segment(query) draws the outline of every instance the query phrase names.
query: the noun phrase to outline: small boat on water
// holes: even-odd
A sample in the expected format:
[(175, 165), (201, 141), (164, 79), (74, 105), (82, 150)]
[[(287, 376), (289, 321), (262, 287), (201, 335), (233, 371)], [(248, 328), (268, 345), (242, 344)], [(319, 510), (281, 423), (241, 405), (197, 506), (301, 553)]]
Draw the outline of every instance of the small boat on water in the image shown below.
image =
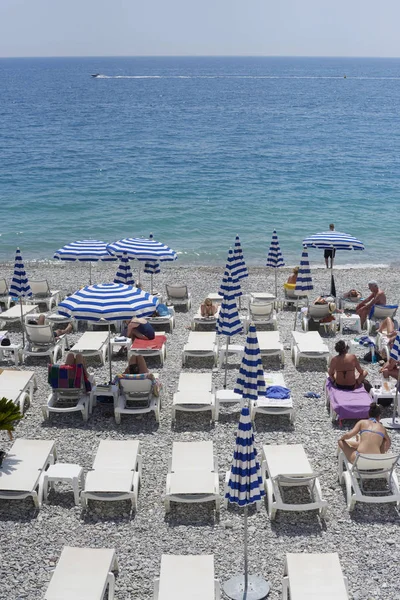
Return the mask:
[(91, 74), (91, 77), (96, 78), (100, 76), (100, 73), (95, 73), (97, 74)]

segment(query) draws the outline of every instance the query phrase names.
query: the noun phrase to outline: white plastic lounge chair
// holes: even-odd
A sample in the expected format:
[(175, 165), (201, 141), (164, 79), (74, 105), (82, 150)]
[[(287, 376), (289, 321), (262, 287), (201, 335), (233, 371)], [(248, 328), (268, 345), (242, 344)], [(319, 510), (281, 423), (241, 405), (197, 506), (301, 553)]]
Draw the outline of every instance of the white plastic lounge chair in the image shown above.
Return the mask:
[(308, 332), (309, 328), (309, 323), (310, 319), (317, 323), (320, 327), (322, 326), (326, 332), (329, 331), (333, 331), (334, 326), (335, 328), (336, 321), (332, 321), (324, 323), (320, 321), (332, 315), (329, 309), (329, 304), (309, 304), (307, 313), (303, 313), (302, 320), (302, 325), (303, 331)]
[(42, 495), (40, 483), (42, 474), (45, 469), (56, 460), (55, 442), (52, 440), (32, 440), (20, 438), (16, 440), (4, 459), (1, 470), (0, 481), (0, 498), (8, 500), (15, 499), (24, 499), (31, 495), (35, 505), (39, 509), (42, 502)]
[(306, 306), (308, 305), (308, 295), (296, 295), (294, 288), (288, 287), (284, 284), (283, 288), (284, 290), (284, 295), (283, 306), (287, 305), (287, 306), (291, 305)]
[(160, 577), (154, 580), (154, 600), (220, 600), (220, 585), (218, 580), (214, 579), (214, 555), (187, 555), (183, 556), (173, 555), (162, 555), (161, 562)]
[[(149, 357), (158, 357), (160, 361), (160, 366), (163, 367), (166, 356), (166, 343), (167, 339), (165, 335), (165, 331), (159, 331), (155, 333), (154, 343), (158, 347), (151, 347), (152, 340), (149, 341), (149, 347), (134, 348), (133, 345), (128, 348), (128, 358), (133, 355), (141, 355), (146, 359)], [(162, 345), (159, 339), (164, 338), (163, 343), (162, 341)]]
[(60, 290), (50, 290), (47, 280), (38, 280), (34, 281), (30, 280), (29, 282), (31, 289), (32, 293), (31, 297), (25, 299), (26, 303), (38, 303), (46, 304), (48, 310), (51, 310), (52, 306), (57, 306), (60, 300)]
[(115, 580), (113, 571), (118, 571), (118, 563), (114, 549), (99, 549), (70, 547), (66, 546), (63, 549), (45, 595), (45, 600), (103, 600), (108, 586), (107, 600), (114, 600)]
[(274, 308), (274, 302), (266, 302), (250, 301), (248, 305), (248, 314), (245, 321), (246, 332), (249, 326), (252, 321), (256, 326), (272, 324), (274, 330), (277, 330), (277, 319), (276, 312)]
[(23, 414), (32, 402), (33, 398), (33, 392), (36, 387), (36, 377), (34, 371), (24, 371), (5, 369), (0, 374), (0, 397), (5, 397), (9, 400), (12, 400), (15, 404), (19, 406), (20, 412)]
[[(381, 503), (396, 502), (398, 508), (400, 505), (400, 491), (398, 479), (395, 468), (398, 463), (400, 458), (400, 454), (358, 454), (353, 464), (348, 461), (342, 451), (339, 451), (338, 459), (339, 475), (339, 483), (345, 482), (347, 507), (349, 511), (353, 510), (356, 502), (375, 503)], [(371, 488), (369, 488), (367, 481), (372, 479), (385, 481), (387, 485)]]
[(87, 473), (84, 489), (81, 493), (81, 503), (83, 507), (87, 507), (87, 499), (106, 501), (117, 501), (131, 499), (133, 510), (137, 508), (138, 491), (141, 478), (141, 467), (142, 463), (140, 442), (136, 440), (117, 441), (113, 440), (101, 440), (93, 464), (93, 469)]
[(185, 366), (186, 360), (189, 357), (203, 358), (204, 357), (212, 357), (216, 366), (217, 360), (216, 332), (195, 332), (191, 331), (187, 342), (184, 347), (182, 354), (182, 365)]
[(167, 304), (171, 304), (175, 307), (178, 306), (182, 306), (188, 310), (191, 308), (191, 295), (188, 289), (187, 285), (172, 285), (166, 284)]
[(260, 351), (262, 357), (279, 356), (281, 360), (282, 365), (284, 365), (285, 357), (283, 345), (280, 340), (280, 335), (278, 331), (257, 331), (257, 335)]
[(238, 410), (241, 410), (245, 403), (243, 399), (242, 395), (236, 393), (231, 389), (220, 389), (215, 392), (215, 421), (219, 421), (219, 416), (221, 404), (239, 404)]
[[(118, 398), (114, 407), (114, 411), (115, 419), (117, 424), (121, 424), (121, 414), (129, 414), (133, 415), (144, 414), (154, 412), (157, 424), (160, 420), (161, 400), (161, 395), (157, 396), (153, 394), (153, 383), (152, 379), (136, 379), (128, 377), (126, 378), (120, 378), (118, 382), (119, 388)], [(153, 373), (154, 378), (158, 377), (158, 373)]]
[(175, 310), (173, 306), (169, 306), (168, 309), (169, 313), (168, 315), (152, 317), (147, 317), (147, 322), (154, 326), (160, 326), (167, 327), (172, 334), (175, 324)]
[(343, 574), (337, 553), (329, 553), (313, 554), (309, 553), (293, 554), (286, 554), (284, 571), (282, 600), (308, 600), (349, 600), (347, 578)]
[[(62, 413), (81, 412), (83, 420), (87, 421), (89, 417), (90, 407), (90, 392), (86, 392), (82, 368), (80, 365), (81, 377), (81, 381), (79, 386), (75, 388), (53, 388), (47, 399), (47, 404), (42, 405), (42, 412), (45, 419), (49, 418), (50, 412), (55, 413)], [(52, 368), (65, 368), (65, 365), (56, 365)]]
[[(283, 445), (267, 445), (263, 446), (262, 474), (267, 495), (268, 513), (271, 520), (275, 518), (277, 510), (292, 511), (298, 512), (318, 509), (321, 517), (325, 516), (327, 508), (327, 502), (323, 499), (319, 479), (319, 473), (314, 472), (312, 468), (302, 445), (298, 444)], [(307, 503), (290, 504), (285, 502), (283, 495), (283, 487), (308, 487), (311, 502)]]
[(78, 341), (69, 351), (73, 353), (80, 353), (86, 357), (97, 356), (99, 357), (103, 365), (105, 365), (108, 349), (108, 331), (87, 332), (82, 335)]
[(205, 326), (209, 326), (213, 329), (215, 329), (220, 310), (220, 306), (217, 307), (217, 311), (214, 316), (206, 317), (201, 316), (201, 305), (198, 310), (192, 318), (191, 324), (191, 328), (194, 332), (196, 330), (196, 326), (200, 325)]
[(366, 319), (366, 327), (368, 336), (371, 332), (375, 325), (379, 327), (380, 322), (389, 317), (393, 320), (395, 325), (395, 329), (398, 329), (398, 323), (395, 317), (398, 307), (398, 305), (375, 305), (373, 308), (372, 315)]
[(226, 346), (226, 336), (217, 335), (217, 345), (218, 365), (219, 369), (223, 367), (227, 358), (232, 355), (237, 355), (237, 361), (240, 362), (244, 351), (244, 345), (240, 344), (230, 343)]
[(3, 279), (0, 279), (0, 304), (4, 304), (7, 310), (8, 309), (10, 308), (12, 302), (12, 298), (9, 294), (9, 290), (7, 282), (5, 278), (1, 278)]
[(297, 367), (301, 358), (324, 358), (329, 366), (330, 355), (328, 346), (323, 341), (319, 333), (315, 331), (303, 333), (303, 332), (292, 331), (292, 338), (291, 352), (295, 367)]
[[(293, 424), (295, 420), (295, 415), (292, 398), (282, 399), (271, 398), (267, 397), (259, 397), (256, 401), (252, 400), (250, 403), (250, 410), (251, 418), (254, 424), (256, 414), (258, 413), (277, 416), (278, 415), (288, 415), (291, 423)], [(279, 372), (274, 372), (270, 373), (264, 373), (266, 387), (275, 386), (287, 387), (284, 380), (283, 374)]]
[(215, 420), (215, 395), (213, 386), (211, 373), (191, 373), (181, 372), (179, 377), (178, 388), (177, 392), (173, 395), (172, 412), (172, 422), (175, 422), (176, 416), (176, 411), (196, 412), (207, 411), (211, 411), (211, 419)]
[(213, 452), (213, 442), (209, 441), (199, 442), (173, 442), (172, 455), (170, 460), (166, 483), (165, 506), (166, 513), (170, 511), (170, 502), (194, 503), (214, 501), (218, 513), (220, 506), (218, 464)]
[(48, 356), (52, 363), (57, 362), (58, 356), (61, 358), (68, 344), (68, 339), (66, 335), (62, 335), (56, 340), (51, 325), (27, 325), (26, 323), (25, 328), (27, 338), (23, 352), (23, 357), (24, 361), (28, 356), (33, 356), (37, 357)]
[[(1, 313), (0, 312), (0, 328), (4, 327), (1, 323), (8, 324), (14, 322), (21, 322), (21, 308), (20, 304), (18, 304)], [(35, 305), (30, 305), (22, 304), (22, 318), (24, 318), (27, 314), (36, 312), (39, 306)]]

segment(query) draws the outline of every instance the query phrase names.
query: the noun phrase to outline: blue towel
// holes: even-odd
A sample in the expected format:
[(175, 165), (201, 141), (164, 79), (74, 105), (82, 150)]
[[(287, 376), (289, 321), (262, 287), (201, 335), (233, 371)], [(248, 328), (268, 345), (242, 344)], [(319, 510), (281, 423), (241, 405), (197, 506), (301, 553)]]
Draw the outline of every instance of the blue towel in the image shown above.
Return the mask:
[(268, 386), (266, 390), (266, 395), (268, 398), (281, 399), (289, 399), (290, 397), (290, 391), (288, 388), (281, 386)]
[(319, 399), (321, 397), (319, 393), (309, 391), (305, 395), (304, 393), (304, 397), (308, 398)]

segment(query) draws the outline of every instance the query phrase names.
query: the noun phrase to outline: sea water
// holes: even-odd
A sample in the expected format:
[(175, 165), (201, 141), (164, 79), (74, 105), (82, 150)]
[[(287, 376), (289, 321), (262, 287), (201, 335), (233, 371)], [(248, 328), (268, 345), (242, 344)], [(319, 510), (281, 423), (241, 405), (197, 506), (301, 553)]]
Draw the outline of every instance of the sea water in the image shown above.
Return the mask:
[[(338, 230), (354, 235), (365, 243), (366, 251), (337, 253), (338, 264), (392, 263), (399, 261), (400, 155), (400, 59), (268, 58), (121, 58), (0, 59), (0, 260), (12, 260), (16, 246), (20, 246), (25, 260), (50, 258), (61, 245), (79, 239), (94, 238), (112, 241), (125, 237), (153, 236), (177, 250), (180, 263), (223, 263), (236, 234), (240, 235), (247, 263), (264, 265), (273, 229), (277, 230), (286, 264), (298, 263), (303, 237), (327, 229), (332, 221)], [(321, 251), (311, 250), (311, 261), (323, 263)]]

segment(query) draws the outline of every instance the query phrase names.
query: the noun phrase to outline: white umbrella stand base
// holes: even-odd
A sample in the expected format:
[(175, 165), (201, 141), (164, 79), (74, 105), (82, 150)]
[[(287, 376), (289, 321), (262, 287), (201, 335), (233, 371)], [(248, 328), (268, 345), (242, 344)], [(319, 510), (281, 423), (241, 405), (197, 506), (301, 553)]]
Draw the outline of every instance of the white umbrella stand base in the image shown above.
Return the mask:
[(248, 581), (247, 590), (245, 590), (245, 575), (237, 575), (226, 581), (223, 587), (225, 593), (231, 600), (263, 600), (269, 594), (270, 588), (270, 584), (261, 577), (252, 575), (248, 576)]
[(380, 419), (380, 423), (386, 428), (396, 430), (400, 430), (400, 417), (396, 417), (394, 421), (392, 417), (388, 418)]

